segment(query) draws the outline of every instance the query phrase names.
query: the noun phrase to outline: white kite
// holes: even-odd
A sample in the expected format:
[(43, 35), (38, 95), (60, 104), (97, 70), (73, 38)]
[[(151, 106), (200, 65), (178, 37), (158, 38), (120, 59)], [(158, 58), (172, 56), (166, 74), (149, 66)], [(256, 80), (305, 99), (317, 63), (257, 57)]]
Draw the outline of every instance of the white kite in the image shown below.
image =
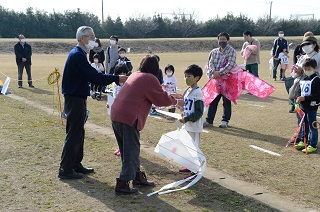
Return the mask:
[[(193, 185), (200, 180), (203, 175), (206, 168), (206, 159), (201, 150), (196, 146), (188, 132), (182, 128), (162, 135), (162, 136), (154, 151), (161, 154), (193, 172), (195, 174), (187, 178), (167, 185), (163, 187), (159, 190), (151, 193), (147, 195), (148, 197), (154, 194), (164, 194), (189, 188), (189, 187)], [(191, 182), (184, 186), (180, 188), (175, 188), (190, 180), (192, 180)]]
[(173, 118), (178, 119), (182, 118), (181, 114), (169, 112), (157, 109), (156, 110), (157, 112), (163, 115), (168, 116)]

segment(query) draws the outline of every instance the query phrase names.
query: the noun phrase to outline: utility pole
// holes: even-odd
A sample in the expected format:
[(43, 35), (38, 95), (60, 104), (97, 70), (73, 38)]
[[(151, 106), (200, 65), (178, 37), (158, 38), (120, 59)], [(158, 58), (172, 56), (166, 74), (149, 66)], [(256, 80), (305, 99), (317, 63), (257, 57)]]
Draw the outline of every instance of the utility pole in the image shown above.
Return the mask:
[(270, 1), (265, 3), (270, 4), (270, 6), (269, 19), (271, 20), (272, 9), (272, 5), (273, 1)]
[(102, 24), (104, 21), (104, 13), (103, 0), (102, 1)]

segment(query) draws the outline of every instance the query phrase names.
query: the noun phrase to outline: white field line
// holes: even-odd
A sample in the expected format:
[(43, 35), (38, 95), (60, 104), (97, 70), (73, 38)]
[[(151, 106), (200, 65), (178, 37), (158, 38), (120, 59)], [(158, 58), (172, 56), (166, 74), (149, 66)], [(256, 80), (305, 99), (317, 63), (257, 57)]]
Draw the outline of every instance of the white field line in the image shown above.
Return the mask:
[(157, 119), (163, 119), (161, 117), (154, 115), (148, 115), (148, 117), (151, 117)]
[(249, 106), (261, 107), (265, 107), (266, 106), (255, 104), (249, 104)]
[(269, 150), (264, 149), (260, 147), (258, 147), (254, 145), (248, 145), (251, 147), (260, 151), (265, 152), (269, 154), (277, 156), (281, 156), (281, 154), (276, 153)]

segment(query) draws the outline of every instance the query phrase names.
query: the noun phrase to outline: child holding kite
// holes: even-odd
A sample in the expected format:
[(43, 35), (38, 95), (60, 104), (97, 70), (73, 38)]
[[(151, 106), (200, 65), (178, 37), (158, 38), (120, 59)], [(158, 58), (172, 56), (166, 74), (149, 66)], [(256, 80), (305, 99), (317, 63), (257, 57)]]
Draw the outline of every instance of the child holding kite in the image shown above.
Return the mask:
[(312, 153), (317, 151), (318, 135), (318, 130), (312, 126), (315, 121), (316, 121), (316, 117), (318, 108), (318, 105), (320, 101), (320, 79), (317, 73), (317, 60), (310, 58), (306, 58), (302, 65), (304, 73), (307, 77), (300, 81), (301, 95), (297, 99), (297, 103), (299, 103), (301, 108), (305, 114), (303, 127), (301, 129), (301, 134), (304, 135), (304, 141), (309, 141), (307, 148), (305, 143), (301, 141), (294, 147), (298, 150), (301, 150), (305, 153)]
[[(196, 146), (200, 147), (200, 134), (203, 129), (203, 123), (202, 118), (204, 110), (204, 103), (203, 99), (202, 92), (197, 83), (201, 78), (203, 74), (202, 69), (197, 65), (191, 65), (184, 71), (186, 84), (189, 86), (185, 91), (182, 97), (184, 101), (183, 113), (183, 117), (179, 121), (184, 124), (184, 128), (189, 134), (192, 138)], [(191, 173), (191, 171), (185, 168), (181, 168), (178, 173), (187, 174)]]

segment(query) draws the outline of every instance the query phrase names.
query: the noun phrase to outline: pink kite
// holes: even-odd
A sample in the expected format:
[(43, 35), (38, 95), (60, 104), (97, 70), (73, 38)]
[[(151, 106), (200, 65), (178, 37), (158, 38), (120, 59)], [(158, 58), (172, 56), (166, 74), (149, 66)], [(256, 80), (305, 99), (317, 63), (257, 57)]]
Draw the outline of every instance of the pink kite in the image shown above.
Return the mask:
[(275, 88), (269, 84), (259, 78), (248, 72), (241, 69), (241, 67), (237, 66), (231, 71), (229, 75), (222, 76), (218, 79), (211, 78), (202, 89), (202, 93), (204, 98), (205, 105), (208, 106), (220, 93), (235, 104), (236, 104), (236, 101), (244, 90), (245, 90), (258, 97), (263, 99), (267, 98), (270, 94), (274, 92)]
[(247, 47), (245, 48), (242, 56), (244, 60), (247, 60), (250, 56), (252, 52), (253, 51), (258, 47), (255, 45), (247, 45), (249, 46), (245, 46)]

